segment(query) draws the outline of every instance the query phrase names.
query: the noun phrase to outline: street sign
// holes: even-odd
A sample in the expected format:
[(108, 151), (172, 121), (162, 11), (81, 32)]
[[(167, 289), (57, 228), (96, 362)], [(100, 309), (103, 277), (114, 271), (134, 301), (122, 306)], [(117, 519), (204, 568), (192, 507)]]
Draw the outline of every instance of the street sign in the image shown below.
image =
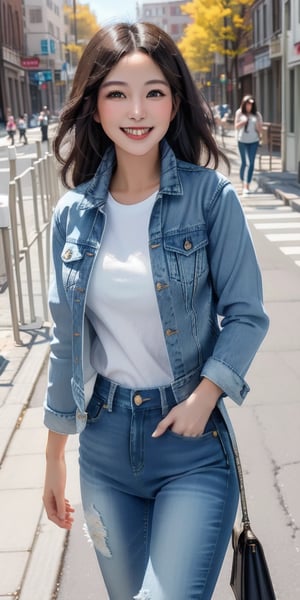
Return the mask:
[(40, 64), (40, 60), (39, 57), (23, 57), (25, 58), (21, 58), (21, 66), (24, 68), (32, 69), (33, 68), (38, 68)]

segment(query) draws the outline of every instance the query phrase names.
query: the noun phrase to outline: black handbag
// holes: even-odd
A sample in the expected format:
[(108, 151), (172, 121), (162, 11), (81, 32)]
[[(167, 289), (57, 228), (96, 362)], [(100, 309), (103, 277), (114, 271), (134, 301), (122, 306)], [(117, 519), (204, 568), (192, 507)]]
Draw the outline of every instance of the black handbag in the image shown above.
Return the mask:
[(235, 596), (236, 600), (276, 600), (269, 570), (261, 543), (252, 531), (248, 514), (243, 475), (238, 449), (235, 440), (231, 439), (232, 443), (239, 482), (241, 506), (242, 510), (242, 521), (240, 527), (234, 526), (232, 534), (233, 558), (230, 584)]

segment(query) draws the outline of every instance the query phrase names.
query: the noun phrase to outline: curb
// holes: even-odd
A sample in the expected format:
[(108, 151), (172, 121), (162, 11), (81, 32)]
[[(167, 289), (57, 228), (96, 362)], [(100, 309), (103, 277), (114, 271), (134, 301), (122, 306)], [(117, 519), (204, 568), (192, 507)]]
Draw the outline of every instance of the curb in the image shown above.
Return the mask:
[(280, 183), (271, 181), (263, 175), (257, 176), (257, 181), (262, 190), (265, 192), (273, 194), (275, 197), (283, 201), (285, 205), (289, 206), (295, 211), (300, 212), (300, 185), (299, 188), (299, 193), (295, 190), (297, 190), (296, 186), (292, 186), (287, 184), (285, 190), (281, 187)]

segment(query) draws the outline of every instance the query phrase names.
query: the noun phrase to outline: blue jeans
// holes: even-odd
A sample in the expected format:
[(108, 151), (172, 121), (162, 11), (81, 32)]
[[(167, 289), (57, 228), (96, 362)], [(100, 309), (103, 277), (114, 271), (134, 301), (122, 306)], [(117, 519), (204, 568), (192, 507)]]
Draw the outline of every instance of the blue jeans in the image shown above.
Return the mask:
[(87, 426), (80, 436), (80, 475), (83, 506), (87, 528), (95, 548), (110, 600), (210, 600), (224, 559), (235, 518), (238, 500), (238, 485), (233, 455), (226, 426), (218, 410), (214, 410), (203, 435), (197, 438), (183, 437), (169, 430), (161, 438), (152, 438), (151, 435), (160, 419), (176, 404), (170, 387), (135, 391), (120, 387), (105, 378), (97, 377), (93, 398), (87, 408), (89, 414)]
[(241, 158), (240, 177), (241, 181), (245, 181), (244, 177), (247, 164), (247, 158), (248, 160), (247, 183), (249, 184), (251, 183), (254, 169), (255, 159), (257, 151), (258, 146), (258, 142), (248, 143), (238, 141), (238, 146)]

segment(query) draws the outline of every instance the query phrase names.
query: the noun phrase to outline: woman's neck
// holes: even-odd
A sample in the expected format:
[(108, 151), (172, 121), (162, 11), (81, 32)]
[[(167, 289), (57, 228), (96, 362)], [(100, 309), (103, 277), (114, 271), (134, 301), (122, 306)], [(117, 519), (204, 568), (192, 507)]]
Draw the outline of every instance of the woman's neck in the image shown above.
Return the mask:
[(135, 156), (123, 153), (116, 149), (117, 163), (117, 168), (111, 180), (110, 191), (113, 197), (122, 204), (133, 204), (142, 201), (148, 197), (159, 188), (160, 180), (160, 160), (158, 150), (143, 156)]

